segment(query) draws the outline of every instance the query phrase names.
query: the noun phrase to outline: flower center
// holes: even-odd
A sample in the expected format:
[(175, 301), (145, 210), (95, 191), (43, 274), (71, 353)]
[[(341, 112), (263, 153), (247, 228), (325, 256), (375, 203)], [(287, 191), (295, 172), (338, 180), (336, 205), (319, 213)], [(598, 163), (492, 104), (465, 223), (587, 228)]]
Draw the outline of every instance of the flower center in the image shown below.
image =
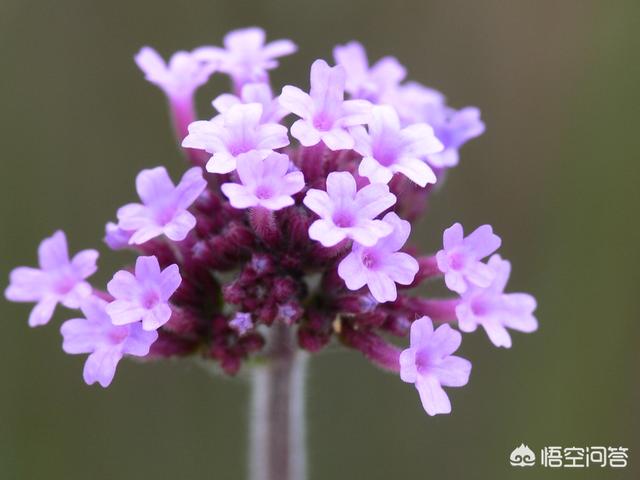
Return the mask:
[(151, 309), (156, 306), (159, 301), (159, 295), (154, 290), (150, 290), (143, 293), (141, 300), (141, 305), (146, 309)]
[(374, 252), (370, 251), (365, 251), (361, 257), (362, 263), (367, 269), (375, 269), (379, 263), (379, 260), (377, 256)]
[(75, 286), (76, 281), (73, 277), (69, 276), (64, 276), (59, 279), (55, 286), (55, 290), (57, 294), (64, 295), (68, 294)]
[(111, 329), (108, 335), (108, 338), (112, 344), (116, 345), (121, 343), (128, 337), (129, 333), (129, 328), (125, 326), (126, 327), (118, 327)]
[(337, 227), (342, 228), (348, 228), (354, 226), (354, 219), (350, 212), (344, 211), (335, 212), (332, 218), (333, 222)]
[(314, 116), (313, 124), (318, 130), (325, 131), (331, 130), (333, 123), (333, 119), (324, 113)]
[(270, 185), (260, 185), (256, 188), (255, 192), (255, 196), (259, 199), (270, 199), (273, 195), (273, 191)]

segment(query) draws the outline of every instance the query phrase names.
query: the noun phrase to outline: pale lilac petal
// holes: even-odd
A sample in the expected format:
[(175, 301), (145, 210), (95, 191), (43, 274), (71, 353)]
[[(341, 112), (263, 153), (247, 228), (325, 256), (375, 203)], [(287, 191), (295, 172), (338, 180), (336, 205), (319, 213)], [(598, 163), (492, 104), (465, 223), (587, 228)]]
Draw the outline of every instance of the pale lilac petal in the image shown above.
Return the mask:
[(461, 244), (463, 240), (463, 228), (460, 223), (456, 223), (445, 230), (443, 234), (443, 243), (445, 250), (451, 249)]
[(141, 256), (137, 258), (135, 266), (135, 276), (137, 280), (146, 281), (150, 281), (154, 282), (160, 279), (160, 272), (161, 272), (158, 260), (155, 256)]
[(447, 324), (443, 324), (436, 329), (430, 339), (430, 350), (432, 354), (442, 358), (449, 356), (459, 348), (461, 344), (462, 338), (461, 334), (457, 331), (453, 329)]
[(236, 169), (236, 158), (232, 155), (225, 151), (221, 151), (215, 153), (206, 165), (206, 169), (208, 172), (222, 174), (230, 173)]
[(92, 275), (97, 271), (97, 267), (96, 263), (99, 256), (99, 252), (93, 249), (89, 249), (78, 252), (71, 261), (71, 265), (74, 272), (80, 278), (86, 278)]
[(38, 253), (40, 267), (44, 270), (52, 270), (68, 264), (69, 260), (66, 237), (64, 232), (59, 230), (55, 232), (52, 236), (43, 240), (39, 246)]
[(338, 266), (338, 275), (344, 280), (347, 287), (351, 290), (357, 290), (363, 287), (367, 282), (367, 272), (359, 257), (355, 252), (351, 252), (342, 260)]
[(175, 189), (175, 195), (177, 196), (176, 203), (177, 207), (181, 209), (186, 209), (190, 207), (205, 189), (207, 184), (202, 175), (202, 170), (198, 167), (194, 167), (186, 171), (181, 180)]
[(159, 283), (161, 299), (166, 300), (170, 298), (180, 285), (182, 281), (182, 278), (179, 272), (179, 268), (176, 264), (172, 264), (164, 269), (161, 273)]
[(354, 141), (350, 134), (346, 130), (335, 128), (329, 131), (321, 133), (321, 138), (324, 143), (329, 149), (333, 151), (342, 150), (348, 150), (354, 148)]
[(154, 307), (144, 312), (142, 318), (142, 326), (145, 331), (154, 331), (156, 330), (169, 321), (172, 312), (170, 307), (166, 304), (159, 304)]
[(74, 309), (79, 308), (83, 300), (90, 296), (92, 294), (93, 290), (90, 284), (86, 282), (79, 282), (74, 285), (71, 289), (67, 289), (66, 293), (59, 300), (61, 304), (68, 308)]
[(465, 245), (472, 249), (477, 256), (477, 258), (483, 258), (495, 252), (501, 245), (501, 241), (500, 237), (494, 234), (491, 225), (483, 225), (479, 227), (466, 237), (464, 241)]
[(426, 342), (430, 339), (434, 331), (432, 322), (430, 318), (426, 316), (423, 316), (412, 323), (410, 331), (410, 344), (412, 348), (416, 348), (420, 346)]
[(393, 172), (391, 170), (380, 165), (373, 157), (367, 156), (362, 159), (359, 166), (358, 172), (360, 176), (367, 177), (371, 183), (377, 183), (388, 184), (391, 180), (393, 176)]
[(48, 290), (50, 283), (47, 275), (41, 270), (28, 267), (19, 267), (12, 270), (10, 274), (10, 283), (5, 292), (5, 296), (9, 301), (18, 302), (29, 302), (38, 301)]
[(412, 283), (419, 269), (418, 262), (408, 254), (404, 253), (394, 253), (385, 259), (385, 265), (382, 267), (385, 274), (389, 276), (394, 282), (403, 285), (408, 285)]
[(165, 198), (173, 193), (175, 187), (164, 167), (155, 167), (157, 168), (143, 170), (136, 176), (136, 189), (138, 194), (145, 205), (149, 205)]
[(123, 352), (130, 355), (141, 357), (146, 356), (149, 352), (151, 345), (157, 340), (158, 336), (157, 331), (145, 331), (140, 324), (132, 324), (129, 328), (129, 335), (123, 345)]
[(321, 139), (320, 132), (308, 122), (305, 120), (302, 119), (295, 121), (291, 128), (291, 135), (295, 138), (304, 146), (308, 147), (313, 146), (319, 143)]
[[(330, 198), (353, 198), (356, 194), (356, 184), (355, 180), (351, 174), (347, 172), (332, 172), (327, 176), (326, 183), (326, 191)], [(375, 199), (364, 194), (363, 197), (363, 202), (367, 201), (374, 201)]]
[(379, 247), (389, 252), (396, 252), (405, 244), (409, 237), (411, 230), (411, 224), (407, 221), (402, 219), (394, 212), (389, 212), (383, 217), (382, 221), (391, 226), (392, 231), (381, 239), (379, 243)]
[(291, 86), (284, 86), (278, 100), (281, 105), (288, 111), (298, 116), (303, 119), (311, 119), (313, 115), (313, 111), (314, 107), (312, 98), (306, 93), (297, 87)]
[(394, 170), (404, 175), (419, 186), (424, 187), (428, 184), (436, 184), (437, 178), (433, 170), (423, 161), (417, 158), (404, 158), (394, 165)]
[[(396, 196), (390, 192), (388, 185), (375, 183), (368, 185), (359, 190), (355, 198), (355, 204), (360, 215), (367, 218), (373, 218), (392, 206), (396, 203)], [(327, 186), (329, 195), (334, 196), (329, 190), (329, 180), (327, 180)], [(355, 180), (353, 183), (355, 191)]]
[(409, 383), (415, 383), (417, 379), (418, 371), (416, 365), (415, 357), (416, 353), (415, 349), (410, 348), (401, 352), (399, 359), (400, 367), (400, 376), (402, 381)]
[(130, 244), (143, 244), (152, 239), (164, 233), (164, 229), (163, 227), (151, 224), (147, 224), (147, 225), (139, 227), (131, 237), (129, 241)]
[(290, 206), (295, 204), (294, 200), (291, 196), (284, 195), (266, 199), (261, 199), (258, 203), (263, 207), (269, 210), (276, 211)]
[(381, 220), (361, 220), (358, 225), (349, 229), (349, 236), (358, 243), (366, 247), (373, 247), (381, 238), (390, 234), (393, 227), (387, 223)]
[[(472, 283), (480, 287), (488, 287), (495, 277), (495, 272), (488, 266), (482, 263), (478, 262), (470, 266), (466, 270), (466, 278)], [(462, 291), (451, 288), (455, 291), (462, 294), (466, 289), (466, 284)]]
[(221, 190), (225, 196), (229, 199), (231, 205), (235, 208), (242, 209), (257, 206), (259, 201), (256, 196), (252, 193), (243, 185), (232, 183), (226, 183), (221, 186)]
[(432, 371), (437, 377), (442, 386), (453, 387), (460, 387), (466, 385), (468, 382), (472, 366), (471, 362), (460, 357), (454, 356), (449, 356), (436, 366), (432, 367)]
[(196, 219), (189, 211), (182, 211), (175, 215), (172, 221), (164, 226), (163, 233), (170, 239), (176, 241), (181, 241), (185, 239), (187, 235), (196, 225)]
[(64, 351), (69, 354), (75, 354), (90, 353), (94, 351), (96, 342), (96, 336), (100, 334), (97, 328), (96, 323), (88, 321), (85, 319), (71, 319), (63, 323), (60, 330), (63, 337), (63, 343), (62, 347)]
[(332, 201), (327, 192), (316, 189), (309, 189), (306, 194), (303, 200), (304, 205), (319, 216), (323, 218), (330, 217), (332, 214)]
[(313, 240), (319, 241), (323, 246), (328, 247), (334, 246), (347, 237), (343, 230), (337, 227), (331, 222), (322, 219), (318, 219), (312, 223), (309, 229), (309, 237)]
[(385, 273), (369, 270), (367, 274), (367, 285), (372, 295), (380, 304), (388, 301), (395, 301), (397, 297), (397, 290), (395, 284)]
[(86, 384), (90, 385), (97, 382), (104, 388), (109, 386), (113, 379), (117, 365), (122, 357), (122, 353), (114, 349), (99, 349), (94, 352), (87, 358), (83, 372), (83, 377)]
[(144, 315), (146, 311), (137, 301), (131, 300), (116, 300), (106, 305), (106, 311), (111, 318), (114, 325), (126, 325), (140, 321)]
[(45, 296), (37, 302), (30, 314), (28, 322), (30, 327), (34, 327), (47, 324), (53, 315), (53, 313), (58, 302), (55, 297)]
[(451, 412), (451, 404), (447, 395), (438, 382), (437, 378), (434, 376), (427, 376), (425, 377), (418, 377), (416, 384), (417, 389), (424, 409), (428, 415), (433, 416), (439, 414), (447, 414)]

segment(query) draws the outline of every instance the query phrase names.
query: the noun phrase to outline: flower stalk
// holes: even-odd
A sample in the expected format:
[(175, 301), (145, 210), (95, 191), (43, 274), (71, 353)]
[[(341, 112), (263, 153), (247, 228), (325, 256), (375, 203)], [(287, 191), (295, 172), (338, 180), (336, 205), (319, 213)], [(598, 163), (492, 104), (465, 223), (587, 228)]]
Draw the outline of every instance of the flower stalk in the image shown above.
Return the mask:
[(251, 395), (249, 425), (249, 480), (307, 480), (306, 462), (306, 441), (305, 390), (307, 355), (296, 348), (294, 334), (290, 327), (279, 324), (273, 326), (270, 334), (266, 363), (254, 366), (251, 376)]

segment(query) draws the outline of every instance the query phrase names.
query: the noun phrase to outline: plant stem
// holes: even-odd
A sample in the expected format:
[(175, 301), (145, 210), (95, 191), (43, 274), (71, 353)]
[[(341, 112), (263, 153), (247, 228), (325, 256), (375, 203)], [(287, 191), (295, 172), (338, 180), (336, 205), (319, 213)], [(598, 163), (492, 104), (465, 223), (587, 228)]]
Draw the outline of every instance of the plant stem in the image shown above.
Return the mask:
[(306, 474), (305, 390), (307, 355), (303, 352), (297, 351), (292, 329), (284, 325), (273, 325), (271, 331), (266, 364), (254, 367), (251, 379), (251, 399), (249, 425), (249, 480), (306, 480)]

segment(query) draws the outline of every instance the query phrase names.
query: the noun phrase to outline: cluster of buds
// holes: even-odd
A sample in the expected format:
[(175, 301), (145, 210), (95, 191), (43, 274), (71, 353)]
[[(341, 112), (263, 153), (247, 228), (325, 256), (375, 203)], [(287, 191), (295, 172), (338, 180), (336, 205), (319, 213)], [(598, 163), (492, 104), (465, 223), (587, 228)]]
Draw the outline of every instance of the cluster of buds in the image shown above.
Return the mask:
[[(452, 407), (443, 387), (458, 387), (467, 384), (472, 363), (453, 354), (461, 344), (461, 334), (482, 326), (495, 346), (511, 347), (510, 329), (529, 333), (537, 328), (534, 297), (523, 293), (504, 293), (511, 266), (496, 253), (502, 240), (485, 224), (466, 236), (458, 223), (444, 231), (442, 248), (433, 255), (418, 256), (407, 244), (413, 223), (422, 216), (433, 188), (446, 170), (458, 164), (461, 145), (485, 131), (477, 108), (452, 109), (438, 91), (405, 80), (406, 70), (395, 58), (386, 57), (370, 66), (364, 49), (357, 41), (334, 48), (335, 67), (320, 59), (311, 65), (309, 91), (288, 85), (275, 97), (268, 77), (280, 57), (296, 52), (296, 45), (287, 39), (266, 43), (264, 31), (255, 27), (227, 33), (223, 47), (208, 46), (174, 54), (167, 64), (152, 48), (144, 47), (134, 58), (148, 80), (162, 89), (167, 98), (175, 130), (190, 166), (176, 186), (163, 166), (142, 170), (135, 180), (140, 202), (126, 205), (117, 210), (117, 223), (107, 223), (105, 242), (112, 250), (131, 249), (139, 253), (135, 265), (116, 272), (103, 291), (85, 281), (96, 271), (97, 251), (85, 250), (70, 258), (64, 233), (60, 231), (40, 243), (38, 268), (19, 267), (12, 271), (5, 295), (11, 301), (36, 303), (28, 320), (31, 327), (48, 323), (58, 303), (82, 313), (61, 325), (64, 352), (88, 355), (83, 373), (86, 384), (110, 385), (120, 358), (126, 355), (151, 358), (194, 355), (217, 361), (226, 374), (235, 374), (246, 360), (262, 352), (272, 325), (294, 329), (300, 348), (317, 353), (333, 340), (359, 351), (375, 365), (399, 374), (403, 381), (415, 384), (427, 414), (449, 413)], [(207, 121), (195, 118), (194, 92), (217, 72), (231, 77), (232, 92), (220, 95), (211, 103), (218, 113)], [(422, 282), (441, 278), (456, 296), (446, 299), (422, 298), (408, 293)], [(409, 335), (411, 344), (404, 350), (396, 345)]]

